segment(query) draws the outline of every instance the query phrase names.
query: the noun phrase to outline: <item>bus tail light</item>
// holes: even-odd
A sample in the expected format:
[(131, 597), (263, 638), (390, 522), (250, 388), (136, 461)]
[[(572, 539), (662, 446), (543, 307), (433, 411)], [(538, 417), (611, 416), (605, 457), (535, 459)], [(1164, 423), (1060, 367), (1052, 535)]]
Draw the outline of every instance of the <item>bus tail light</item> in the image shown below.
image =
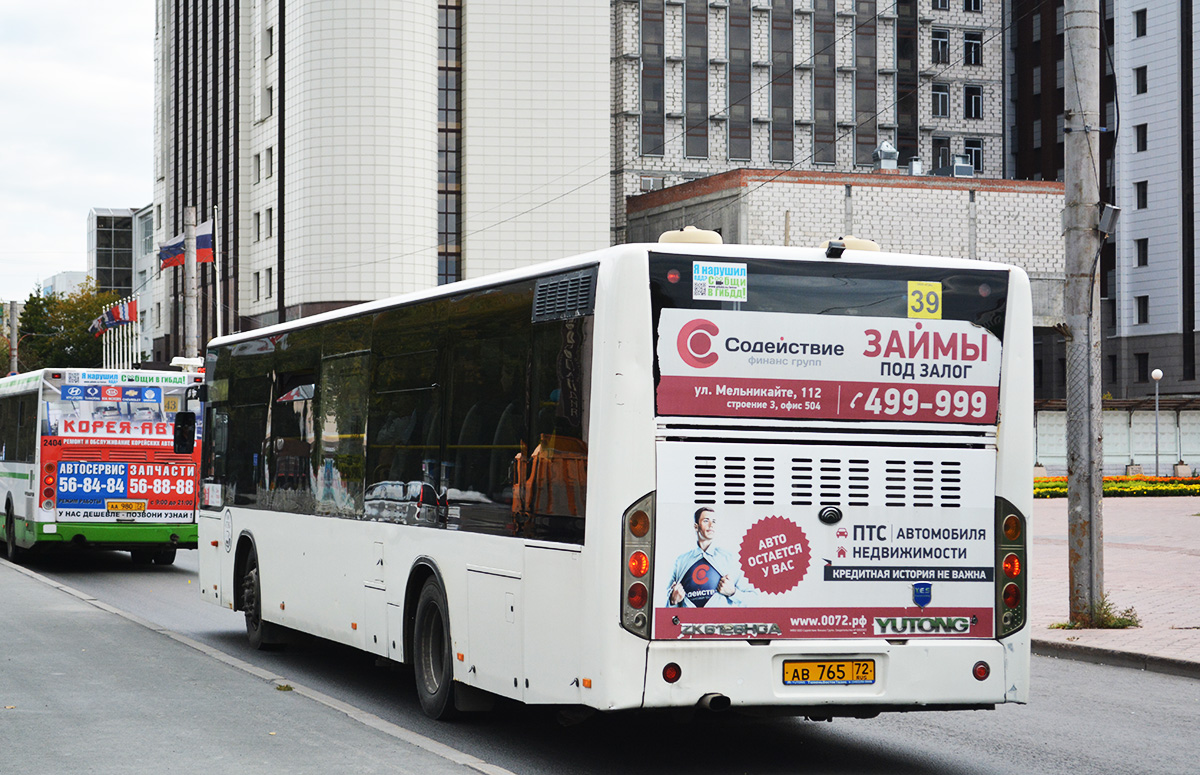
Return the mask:
[(979, 661), (973, 667), (972, 673), (976, 680), (983, 681), (987, 679), (990, 675), (990, 666), (987, 662)]
[(1028, 570), (1026, 562), (1026, 518), (1013, 504), (1002, 498), (996, 498), (996, 534), (995, 576), (996, 598), (996, 637), (1004, 637), (1021, 629), (1026, 623), (1026, 592), (1028, 585)]
[(676, 683), (681, 677), (682, 672), (681, 667), (677, 664), (672, 662), (664, 666), (662, 673), (664, 681), (670, 684)]
[(650, 639), (652, 606), (650, 600), (653, 581), (654, 494), (650, 493), (629, 507), (623, 515), (622, 522), (622, 626), (628, 631), (646, 639)]

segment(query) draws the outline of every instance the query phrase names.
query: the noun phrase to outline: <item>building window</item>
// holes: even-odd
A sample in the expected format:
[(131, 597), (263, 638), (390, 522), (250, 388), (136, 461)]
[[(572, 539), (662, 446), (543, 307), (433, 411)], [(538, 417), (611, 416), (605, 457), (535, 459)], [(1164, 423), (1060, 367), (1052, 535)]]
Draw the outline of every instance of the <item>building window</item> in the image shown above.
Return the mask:
[(1144, 37), (1147, 33), (1146, 25), (1147, 19), (1147, 10), (1145, 9), (1135, 10), (1133, 15), (1134, 19), (1135, 37)]
[(1147, 134), (1148, 124), (1139, 124), (1134, 127), (1135, 131), (1135, 152), (1142, 152), (1147, 150)]
[(932, 84), (931, 92), (932, 96), (932, 113), (933, 117), (945, 118), (949, 117), (950, 89), (949, 84), (939, 83)]
[(1135, 85), (1135, 92), (1138, 94), (1144, 94), (1148, 92), (1147, 71), (1147, 66), (1143, 66), (1134, 69)]
[(974, 85), (969, 85), (964, 87), (964, 118), (971, 119), (982, 119), (982, 86)]
[(1039, 42), (1041, 39), (1041, 13), (1035, 13), (1031, 15), (1031, 42)]
[(1144, 295), (1135, 297), (1136, 307), (1136, 324), (1147, 324), (1149, 321), (1149, 296)]
[(1135, 353), (1136, 367), (1136, 381), (1139, 383), (1145, 383), (1149, 381), (1148, 353)]
[[(773, 0), (771, 15), (771, 85), (770, 98), (771, 120), (771, 161), (790, 162), (794, 160), (794, 120), (793, 87), (794, 72), (793, 13), (791, 0)], [(862, 24), (871, 26), (871, 47), (874, 45), (874, 21), (873, 16)], [(873, 78), (875, 70), (873, 64), (870, 70)]]
[(461, 277), (460, 264), (459, 255), (452, 253), (444, 252), (438, 254), (438, 285), (442, 285), (458, 281)]
[(982, 12), (982, 0), (964, 0), (963, 5), (963, 10), (966, 12)]
[(855, 0), (858, 23), (855, 29), (854, 51), (856, 72), (854, 85), (855, 129), (855, 163), (862, 165), (870, 165), (874, 162), (873, 155), (879, 144), (877, 121), (878, 68), (877, 59), (877, 0)]
[(641, 155), (663, 156), (665, 149), (665, 49), (664, 0), (642, 0), (641, 9)]
[(253, 159), (253, 182), (258, 183), (261, 178), (261, 154), (254, 154)]
[(254, 294), (254, 300), (257, 301), (261, 299), (261, 278), (259, 272), (255, 272), (253, 276)]
[(1035, 96), (1041, 94), (1042, 78), (1042, 70), (1040, 66), (1034, 66), (1032, 69), (1032, 92)]
[(261, 238), (261, 213), (255, 212), (253, 215), (253, 241), (258, 242)]
[(1148, 265), (1148, 238), (1135, 239), (1136, 266), (1143, 267)]
[(273, 294), (273, 270), (269, 267), (265, 269), (265, 297), (269, 299)]
[(964, 54), (963, 63), (966, 65), (971, 65), (975, 66), (982, 65), (982, 55), (983, 31), (966, 31), (964, 34), (963, 50)]
[(268, 86), (265, 90), (263, 117), (269, 117), (273, 115), (274, 89), (272, 86)]
[(896, 25), (895, 52), (896, 74), (895, 78), (896, 90), (895, 114), (896, 122), (896, 146), (902, 164), (920, 155), (919, 117), (922, 113), (919, 103), (919, 73), (920, 67), (918, 21), (921, 0), (896, 0)]
[(154, 322), (155, 327), (161, 327), (161, 303), (157, 302), (155, 303)]
[(1041, 148), (1042, 144), (1042, 123), (1041, 119), (1035, 119), (1032, 123), (1032, 146), (1035, 150)]
[[(751, 136), (752, 127), (751, 104), (751, 13), (750, 0), (731, 0), (728, 11), (728, 100), (729, 104), (728, 129), (728, 158), (738, 160), (747, 160), (751, 158), (752, 149)], [(822, 88), (820, 78), (821, 64), (819, 54), (816, 58), (816, 91), (818, 95)], [(816, 7), (816, 28), (820, 26), (821, 11), (819, 2)], [(819, 29), (816, 38), (820, 39)]]
[(836, 97), (837, 83), (836, 60), (836, 0), (814, 0), (813, 28), (814, 72), (814, 106), (814, 146), (813, 159), (816, 164), (836, 164)]
[(947, 137), (933, 137), (932, 143), (933, 168), (937, 169), (949, 167), (951, 163), (951, 154), (950, 139)]
[(949, 0), (932, 0), (932, 10), (949, 10)]
[(1118, 358), (1116, 355), (1108, 355), (1109, 375), (1109, 382), (1117, 382), (1119, 377)]
[(932, 29), (932, 60), (933, 64), (945, 64), (949, 63), (949, 30), (943, 29)]
[(265, 237), (269, 238), (273, 236), (273, 208), (267, 208), (265, 212)]
[(983, 169), (983, 140), (980, 138), (966, 138), (964, 141), (964, 149), (965, 153), (969, 158), (975, 172), (982, 173)]
[(265, 151), (265, 169), (266, 177), (268, 178), (272, 177), (274, 168), (273, 147), (268, 147)]
[(707, 158), (709, 151), (708, 120), (708, 8), (706, 0), (687, 0), (685, 11), (685, 82), (684, 86), (685, 116), (685, 156), (692, 158)]
[(264, 58), (268, 58), (272, 56), (274, 52), (274, 27), (267, 27), (265, 31), (264, 40)]
[(1148, 205), (1148, 181), (1140, 181), (1134, 183), (1135, 189), (1136, 209), (1145, 209)]
[(459, 192), (455, 191), (446, 191), (439, 193), (438, 220), (438, 239), (439, 249), (445, 249), (450, 247), (459, 248), (459, 218), (461, 199)]
[(438, 127), (438, 285), (461, 280), (461, 221), (459, 217), (462, 193), (461, 180), (461, 126), (459, 119), (462, 91), (461, 50), (462, 34), (462, 11), (458, 2), (439, 2), (439, 85), (444, 86), (439, 93), (439, 102), (446, 112), (446, 119), (453, 117), (453, 121), (442, 121)]

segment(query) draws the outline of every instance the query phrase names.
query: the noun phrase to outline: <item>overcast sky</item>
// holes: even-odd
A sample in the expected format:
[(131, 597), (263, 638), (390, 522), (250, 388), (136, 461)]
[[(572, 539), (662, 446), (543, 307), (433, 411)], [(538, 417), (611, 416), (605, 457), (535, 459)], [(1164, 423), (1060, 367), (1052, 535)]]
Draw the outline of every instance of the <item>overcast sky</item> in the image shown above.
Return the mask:
[(136, 208), (150, 204), (153, 196), (153, 154), (154, 0), (38, 0), (31, 2), (0, 0), (0, 300), (25, 300), (40, 280), (63, 270), (86, 270), (86, 220), (91, 207)]

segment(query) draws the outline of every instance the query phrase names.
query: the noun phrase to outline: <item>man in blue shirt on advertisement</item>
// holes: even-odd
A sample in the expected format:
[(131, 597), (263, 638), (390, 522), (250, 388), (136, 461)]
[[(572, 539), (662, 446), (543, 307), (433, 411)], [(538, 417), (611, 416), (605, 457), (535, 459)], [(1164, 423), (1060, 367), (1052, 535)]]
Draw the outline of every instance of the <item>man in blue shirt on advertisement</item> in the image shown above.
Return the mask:
[(716, 518), (712, 508), (700, 507), (694, 515), (697, 544), (677, 558), (669, 583), (669, 605), (679, 607), (732, 606), (746, 605), (755, 598), (756, 594), (746, 581), (737, 558), (729, 552), (714, 545)]

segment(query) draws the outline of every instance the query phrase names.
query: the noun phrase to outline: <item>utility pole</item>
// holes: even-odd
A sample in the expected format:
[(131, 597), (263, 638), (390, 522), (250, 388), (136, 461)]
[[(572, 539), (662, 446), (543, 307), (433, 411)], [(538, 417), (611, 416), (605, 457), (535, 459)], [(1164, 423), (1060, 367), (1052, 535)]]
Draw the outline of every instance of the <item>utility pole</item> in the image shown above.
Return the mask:
[(10, 358), (9, 373), (14, 374), (18, 373), (18, 353), (19, 339), (18, 335), (19, 303), (15, 301), (9, 301), (9, 334)]
[(1064, 0), (1064, 163), (1065, 205), (1064, 216), (1066, 283), (1064, 294), (1067, 387), (1068, 543), (1071, 623), (1089, 625), (1103, 598), (1102, 445), (1100, 378), (1100, 338), (1097, 267), (1102, 240), (1099, 227), (1100, 112), (1099, 87), (1099, 0)]
[(197, 214), (195, 206), (185, 207), (184, 220), (184, 251), (185, 257), (184, 270), (184, 302), (183, 353), (185, 357), (192, 358), (198, 357), (197, 292), (196, 233)]

